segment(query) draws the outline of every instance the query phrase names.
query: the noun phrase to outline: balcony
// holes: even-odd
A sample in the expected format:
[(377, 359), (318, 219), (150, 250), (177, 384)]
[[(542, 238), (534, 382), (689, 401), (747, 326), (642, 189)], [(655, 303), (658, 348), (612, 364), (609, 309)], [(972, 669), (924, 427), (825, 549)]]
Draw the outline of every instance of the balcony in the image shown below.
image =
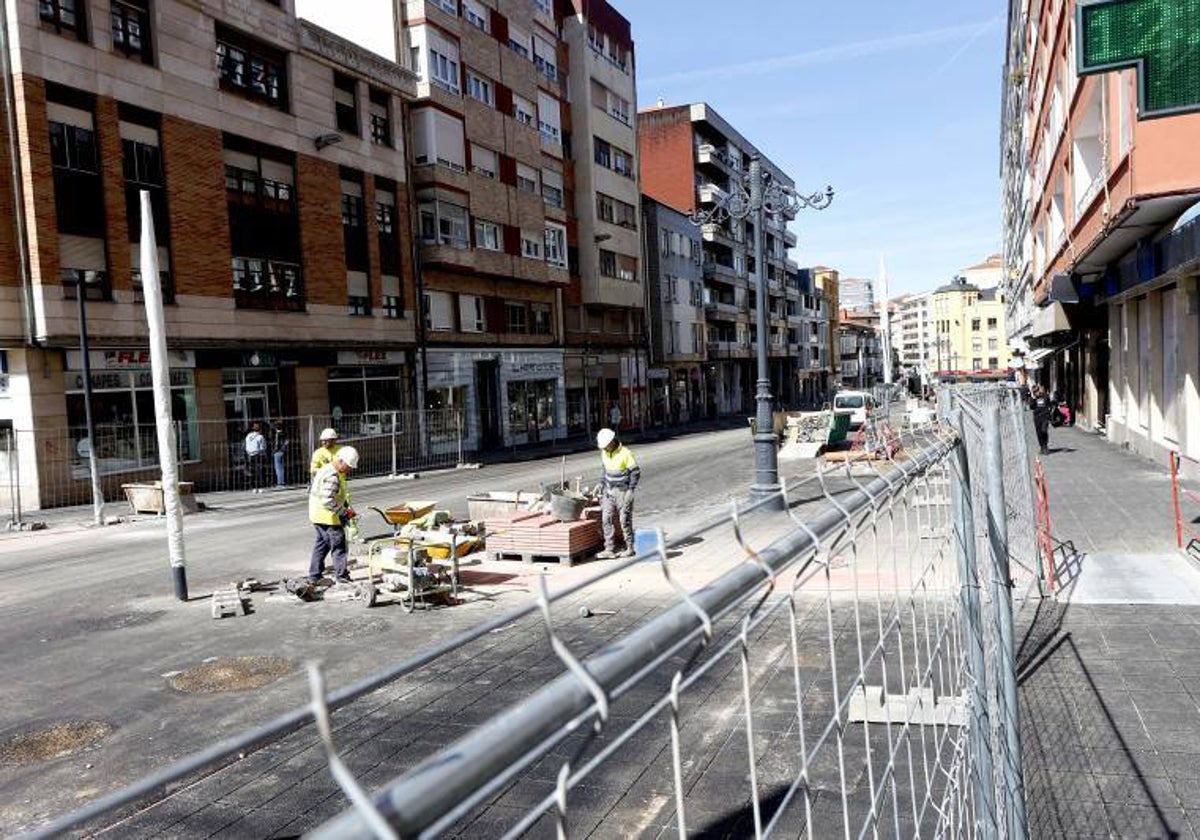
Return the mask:
[(712, 182), (707, 182), (698, 185), (698, 193), (700, 202), (709, 204), (716, 203), (725, 199), (729, 195), (726, 191)]
[(732, 265), (727, 265), (711, 259), (705, 259), (703, 266), (703, 275), (705, 279), (714, 280), (712, 279), (723, 280), (732, 283), (736, 282), (741, 276)]
[(740, 247), (741, 243), (741, 239), (739, 235), (728, 229), (716, 223), (708, 223), (701, 226), (701, 231), (704, 241), (720, 244), (732, 249)]
[(785, 228), (783, 232), (783, 237), (786, 247), (796, 247), (798, 243), (798, 238), (796, 234)]
[(785, 257), (784, 260), (784, 264), (787, 270), (791, 272), (795, 272), (799, 271), (799, 266), (797, 262), (789, 258)]
[(741, 173), (740, 165), (735, 164), (725, 151), (711, 144), (703, 143), (696, 146), (696, 158), (697, 164), (711, 166), (726, 174), (740, 177)]
[(732, 320), (736, 320), (738, 315), (743, 313), (743, 309), (734, 303), (722, 302), (711, 302), (705, 304), (704, 309), (706, 317)]

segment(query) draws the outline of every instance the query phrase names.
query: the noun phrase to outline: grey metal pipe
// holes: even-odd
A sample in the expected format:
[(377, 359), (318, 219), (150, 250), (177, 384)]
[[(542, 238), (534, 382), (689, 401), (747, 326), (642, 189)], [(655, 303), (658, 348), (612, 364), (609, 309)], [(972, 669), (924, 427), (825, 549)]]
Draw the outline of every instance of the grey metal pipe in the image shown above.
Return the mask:
[[(975, 814), (977, 834), (985, 840), (995, 840), (998, 836), (993, 765), (990, 750), (990, 728), (986, 687), (987, 680), (977, 571), (975, 533), (971, 504), (970, 474), (965, 446), (959, 445), (952, 457), (953, 471), (951, 494), (952, 510), (960, 583), (968, 669), (971, 675), (968, 681), (971, 749), (976, 759), (972, 781), (977, 803)], [(952, 425), (959, 430), (960, 439), (965, 439), (962, 411), (958, 408), (951, 416)]]
[[(596, 701), (574, 674), (566, 673), (542, 688), (521, 704), (498, 715), (396, 779), (374, 797), (375, 808), (404, 836), (415, 836), (437, 822), (445, 814), (579, 716), (586, 714)], [(647, 662), (689, 639), (703, 626), (695, 609), (682, 602), (593, 656), (584, 663), (588, 672), (607, 693), (642, 670)], [(696, 605), (712, 616), (747, 599), (762, 586), (766, 573), (757, 564), (743, 563), (692, 595)], [(798, 528), (759, 551), (759, 559), (775, 572), (784, 569), (792, 559), (815, 547), (810, 536)], [(362, 815), (352, 809), (318, 827), (310, 836), (318, 838), (372, 837), (370, 830)], [(896, 483), (877, 477), (861, 488), (838, 498), (851, 517), (869, 507), (872, 499), (891, 492)], [(946, 438), (896, 467), (905, 479), (926, 469), (952, 449), (963, 450), (956, 438)], [(820, 539), (830, 536), (846, 522), (844, 514), (829, 507), (807, 524)], [(977, 609), (978, 595), (971, 588)], [(978, 653), (982, 663), (981, 640)]]
[(1004, 715), (1000, 722), (1004, 732), (1006, 751), (1002, 767), (1009, 813), (1008, 836), (1014, 840), (1023, 840), (1027, 835), (1016, 675), (1011, 589), (1012, 585), (1008, 554), (1007, 513), (1004, 482), (1004, 465), (999, 406), (994, 402), (984, 411), (984, 430), (987, 470), (987, 499), (988, 533), (993, 565), (991, 577), (992, 595), (991, 602), (995, 622), (999, 630), (1001, 692), (1004, 700)]

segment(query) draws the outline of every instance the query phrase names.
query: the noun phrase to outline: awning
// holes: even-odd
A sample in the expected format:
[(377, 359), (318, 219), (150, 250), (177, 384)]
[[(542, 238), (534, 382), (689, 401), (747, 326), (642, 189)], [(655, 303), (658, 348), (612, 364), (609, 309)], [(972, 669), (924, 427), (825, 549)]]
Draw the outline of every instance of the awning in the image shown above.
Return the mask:
[(1025, 367), (1031, 369), (1036, 369), (1041, 367), (1042, 360), (1076, 344), (1078, 340), (1073, 340), (1046, 347), (1042, 347), (1030, 350), (1024, 357)]
[(1070, 330), (1070, 325), (1063, 303), (1055, 302), (1043, 308), (1035, 309), (1033, 314), (1031, 336), (1035, 338), (1057, 332)]

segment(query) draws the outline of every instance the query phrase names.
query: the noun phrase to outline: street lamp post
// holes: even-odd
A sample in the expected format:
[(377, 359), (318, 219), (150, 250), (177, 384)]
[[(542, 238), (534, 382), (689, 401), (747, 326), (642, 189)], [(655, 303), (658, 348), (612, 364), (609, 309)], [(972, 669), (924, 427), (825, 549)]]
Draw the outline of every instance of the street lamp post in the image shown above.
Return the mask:
[(753, 216), (755, 227), (755, 266), (756, 270), (757, 364), (755, 454), (756, 479), (750, 490), (752, 502), (775, 496), (781, 509), (784, 505), (778, 478), (777, 441), (773, 430), (768, 351), (768, 302), (764, 251), (766, 218), (791, 220), (800, 209), (825, 209), (832, 202), (834, 194), (832, 186), (807, 196), (799, 195), (791, 188), (777, 181), (763, 169), (760, 157), (756, 154), (751, 159), (748, 176), (748, 186), (735, 186), (709, 210), (696, 209), (691, 215), (691, 222), (697, 226), (744, 220)]

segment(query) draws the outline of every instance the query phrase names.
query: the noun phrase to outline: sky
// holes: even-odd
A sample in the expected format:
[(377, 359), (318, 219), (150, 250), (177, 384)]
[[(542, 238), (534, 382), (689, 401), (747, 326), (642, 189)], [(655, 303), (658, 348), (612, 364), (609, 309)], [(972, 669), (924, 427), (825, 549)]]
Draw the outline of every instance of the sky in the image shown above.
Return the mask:
[[(1000, 249), (999, 121), (1006, 0), (740, 0), (609, 0), (631, 22), (636, 49), (639, 107), (705, 101), (795, 179), (798, 192), (811, 193), (831, 184), (837, 193), (832, 207), (822, 211), (802, 211), (791, 225), (800, 241), (792, 256), (802, 265), (828, 264), (848, 276), (876, 277), (883, 257), (892, 294), (930, 290)], [(387, 30), (358, 13), (379, 0), (297, 0), (298, 13), (388, 55), (393, 51)]]

